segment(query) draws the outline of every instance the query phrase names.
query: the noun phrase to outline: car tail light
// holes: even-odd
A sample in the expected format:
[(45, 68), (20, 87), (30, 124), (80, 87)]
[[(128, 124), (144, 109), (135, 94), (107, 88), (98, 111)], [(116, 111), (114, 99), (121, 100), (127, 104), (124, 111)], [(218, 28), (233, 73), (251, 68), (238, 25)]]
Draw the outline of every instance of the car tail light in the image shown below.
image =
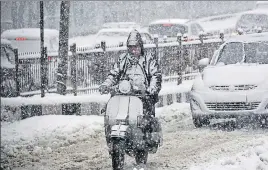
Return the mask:
[(24, 37), (18, 37), (14, 40), (19, 41), (23, 41), (27, 39)]
[(172, 26), (172, 24), (163, 24), (163, 26), (168, 27)]

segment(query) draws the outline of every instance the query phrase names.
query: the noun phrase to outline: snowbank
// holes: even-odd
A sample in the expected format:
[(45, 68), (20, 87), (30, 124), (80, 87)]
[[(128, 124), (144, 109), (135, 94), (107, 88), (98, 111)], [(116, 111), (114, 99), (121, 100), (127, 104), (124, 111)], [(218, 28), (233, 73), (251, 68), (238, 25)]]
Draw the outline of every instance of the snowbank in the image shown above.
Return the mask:
[(189, 170), (268, 170), (268, 136), (261, 139), (259, 139), (253, 142), (253, 146), (247, 150), (234, 156), (227, 158), (226, 158), (213, 162), (198, 166), (194, 166)]
[(5, 155), (10, 156), (19, 156), (16, 154), (39, 154), (42, 152), (52, 152), (53, 149), (64, 146), (68, 146), (82, 141), (89, 140), (99, 133), (103, 126), (103, 117), (99, 116), (76, 116), (70, 115), (66, 116), (58, 115), (47, 115), (45, 116), (37, 116), (23, 120), (12, 123), (2, 123), (1, 128), (1, 145), (4, 149), (3, 151)]
[[(48, 115), (44, 116), (37, 116), (12, 123), (1, 123), (1, 148), (1, 156), (2, 160), (7, 160), (4, 165), (12, 168), (19, 167), (26, 164), (29, 158), (41, 160), (41, 156), (49, 155), (58, 151), (58, 149), (62, 149), (85, 142), (96, 142), (96, 138), (104, 138), (103, 117), (90, 115), (91, 116), (59, 115)], [(179, 117), (183, 120), (184, 118), (189, 116), (189, 104), (176, 103), (172, 105), (157, 109), (156, 108), (157, 115), (165, 125), (167, 121), (170, 126), (170, 121), (174, 120)]]

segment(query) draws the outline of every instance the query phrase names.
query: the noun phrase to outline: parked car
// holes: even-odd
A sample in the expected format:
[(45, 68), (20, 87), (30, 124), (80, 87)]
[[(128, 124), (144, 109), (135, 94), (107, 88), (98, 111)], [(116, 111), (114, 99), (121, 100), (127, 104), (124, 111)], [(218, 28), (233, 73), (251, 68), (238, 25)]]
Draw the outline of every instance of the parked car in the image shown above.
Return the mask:
[[(14, 48), (18, 48), (19, 53), (30, 52), (40, 52), (40, 28), (23, 28), (21, 29), (13, 29), (4, 31), (1, 35), (1, 39), (2, 38), (9, 40)], [(59, 34), (58, 30), (52, 29), (44, 29), (44, 46), (48, 48), (46, 49), (49, 51), (58, 51), (59, 45), (58, 47), (59, 43), (58, 37), (59, 39)]]
[(252, 33), (260, 31), (263, 32), (268, 32), (268, 9), (258, 9), (250, 11), (249, 11), (242, 13), (237, 21), (236, 26), (236, 30), (245, 33)]
[[(102, 40), (106, 42), (106, 46), (119, 46), (119, 44), (124, 45), (125, 45), (128, 37), (130, 33), (133, 29), (112, 28), (111, 28), (106, 28), (108, 29), (102, 29), (98, 32), (96, 36), (95, 45), (100, 45)], [(145, 44), (148, 44), (153, 43), (153, 39), (151, 35), (146, 31), (141, 29), (137, 29), (140, 33)]]
[(163, 41), (163, 39), (167, 39), (167, 41), (176, 41), (177, 39), (177, 34), (180, 33), (186, 37), (185, 40), (186, 41), (196, 40), (199, 39), (199, 35), (202, 31), (205, 34), (204, 30), (200, 25), (199, 23), (186, 19), (165, 19), (161, 20), (157, 20), (153, 22), (150, 23), (149, 26), (148, 30), (151, 35), (157, 34), (159, 38), (160, 41)]
[(236, 36), (232, 40), (228, 40), (223, 44), (220, 47), (214, 54), (209, 64), (209, 59), (207, 58), (202, 59), (198, 62), (200, 67), (205, 67), (201, 75), (196, 78), (192, 86), (190, 103), (194, 126), (199, 127), (210, 124), (209, 118), (234, 118), (247, 116), (251, 116), (259, 118), (268, 126), (268, 33), (260, 33), (258, 34), (251, 34)]

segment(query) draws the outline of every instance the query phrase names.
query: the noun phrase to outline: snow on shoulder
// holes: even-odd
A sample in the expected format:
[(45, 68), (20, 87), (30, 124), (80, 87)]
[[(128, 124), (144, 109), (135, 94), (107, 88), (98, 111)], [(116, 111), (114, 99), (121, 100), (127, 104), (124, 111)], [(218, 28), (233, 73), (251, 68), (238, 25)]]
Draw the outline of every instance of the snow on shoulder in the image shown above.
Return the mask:
[(6, 153), (15, 154), (13, 149), (17, 146), (21, 146), (22, 148), (28, 146), (34, 146), (45, 149), (50, 148), (50, 149), (57, 148), (63, 146), (68, 146), (76, 143), (82, 141), (89, 140), (101, 131), (103, 126), (103, 117), (91, 115), (89, 116), (62, 115), (47, 115), (45, 116), (37, 116), (18, 121), (11, 123), (2, 123), (1, 130), (1, 145), (6, 149)]

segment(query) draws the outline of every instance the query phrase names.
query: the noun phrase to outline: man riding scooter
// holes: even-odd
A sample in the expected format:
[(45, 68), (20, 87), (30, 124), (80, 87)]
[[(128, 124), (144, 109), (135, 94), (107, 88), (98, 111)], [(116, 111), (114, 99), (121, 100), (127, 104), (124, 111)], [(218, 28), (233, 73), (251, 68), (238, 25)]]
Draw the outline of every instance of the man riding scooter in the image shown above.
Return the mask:
[[(118, 85), (120, 80), (128, 80), (133, 88), (137, 93), (142, 94), (140, 98), (143, 104), (143, 111), (145, 116), (149, 117), (150, 127), (149, 125), (147, 129), (152, 135), (159, 132), (159, 122), (155, 118), (155, 105), (158, 100), (158, 94), (161, 89), (162, 76), (159, 65), (156, 60), (151, 53), (145, 53), (145, 52), (141, 36), (137, 30), (133, 30), (130, 34), (127, 40), (127, 53), (122, 54), (114, 65), (114, 68), (110, 72), (107, 78), (104, 82), (99, 88), (100, 94), (107, 94), (110, 88)], [(159, 140), (153, 142), (152, 145), (155, 145), (156, 151), (159, 144)], [(110, 94), (113, 96), (113, 93)], [(144, 164), (147, 162), (143, 162)]]

